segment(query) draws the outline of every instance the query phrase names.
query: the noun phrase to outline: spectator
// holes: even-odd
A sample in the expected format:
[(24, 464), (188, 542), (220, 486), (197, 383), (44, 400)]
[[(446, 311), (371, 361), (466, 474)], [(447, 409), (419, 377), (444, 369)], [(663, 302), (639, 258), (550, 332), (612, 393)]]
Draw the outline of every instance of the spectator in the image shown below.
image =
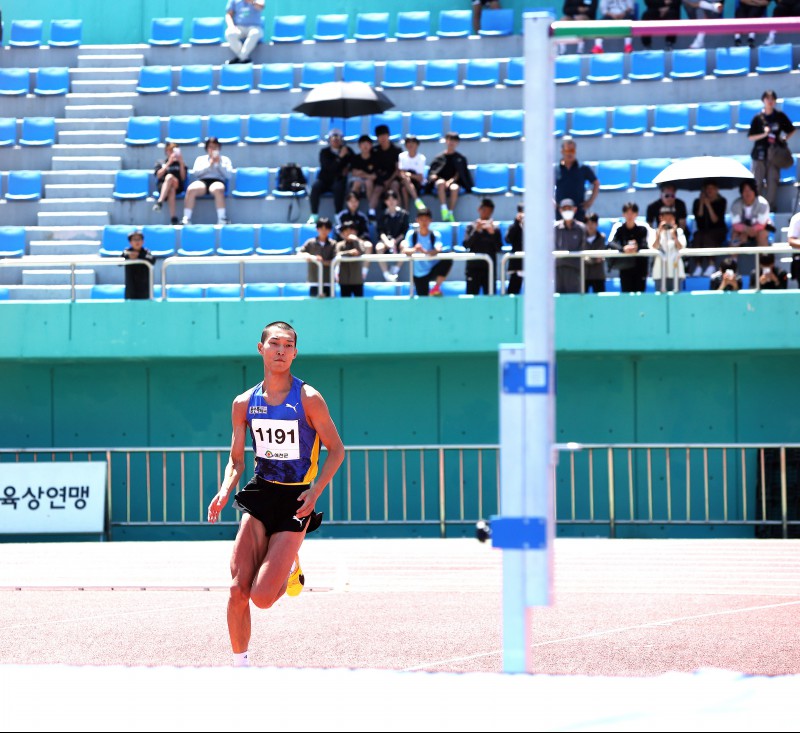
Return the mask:
[(330, 236), (333, 228), (331, 220), (327, 217), (319, 217), (316, 223), (317, 235), (305, 241), (298, 250), (298, 254), (302, 256), (308, 261), (307, 278), (310, 285), (309, 294), (313, 297), (319, 296), (318, 278), (319, 274), (318, 267), (312, 263), (321, 262), (323, 270), (323, 286), (322, 297), (331, 297), (330, 276), (330, 269), (332, 261), (336, 253), (336, 243)]
[(687, 240), (683, 229), (677, 226), (675, 207), (663, 206), (660, 211), (658, 228), (654, 231), (651, 230), (649, 240), (650, 248), (662, 251), (663, 257), (654, 258), (652, 269), (652, 276), (657, 288), (661, 292), (671, 292), (680, 290), (685, 276), (684, 262), (680, 252), (687, 247)]
[(763, 192), (771, 210), (775, 210), (777, 192), (781, 168), (777, 162), (772, 160), (771, 155), (778, 145), (788, 140), (794, 133), (793, 123), (784, 112), (775, 108), (777, 97), (775, 90), (767, 89), (762, 93), (763, 110), (753, 117), (748, 134), (748, 139), (754, 143), (751, 153), (752, 163), (751, 167), (758, 190)]
[[(361, 262), (347, 262), (340, 260), (339, 265), (338, 280), (342, 297), (364, 297), (364, 283), (363, 268)], [(355, 221), (351, 219), (344, 219), (340, 225), (341, 239), (336, 244), (336, 254), (340, 254), (346, 257), (357, 257), (365, 254), (367, 245), (371, 247), (371, 243), (366, 242), (358, 237)]]
[[(636, 0), (599, 0), (598, 12), (600, 20), (636, 20)], [(592, 49), (592, 53), (602, 53), (604, 49), (602, 37), (598, 37), (595, 41), (594, 45)], [(626, 54), (633, 51), (632, 38), (625, 36), (623, 50)]]
[(782, 268), (775, 264), (775, 256), (773, 252), (768, 252), (759, 256), (759, 263), (758, 265), (759, 273), (757, 277), (755, 269), (751, 272), (750, 279), (750, 287), (755, 288), (756, 281), (758, 281), (760, 289), (765, 290), (788, 289), (788, 273)]
[[(792, 248), (800, 250), (800, 211), (792, 216), (788, 225), (787, 238), (787, 242)], [(793, 255), (791, 266), (791, 276), (795, 281), (800, 281), (800, 255)]]
[(360, 203), (358, 195), (351, 191), (345, 198), (345, 207), (337, 213), (336, 222), (336, 230), (335, 235), (338, 240), (342, 239), (341, 224), (344, 219), (353, 219), (355, 222), (357, 235), (361, 239), (370, 238), (370, 227), (368, 218), (360, 209)]
[[(682, 0), (684, 9), (689, 20), (717, 20), (722, 17), (723, 9), (723, 2), (713, 2), (709, 0)], [(689, 47), (693, 49), (705, 48), (705, 33), (701, 31), (695, 37)]]
[[(606, 270), (604, 257), (585, 258), (585, 281), (584, 292), (602, 293), (606, 291)], [(605, 235), (598, 230), (599, 216), (594, 212), (587, 214), (585, 223), (586, 229), (586, 249), (595, 250), (603, 250), (608, 249)]]
[[(493, 220), (495, 205), (491, 198), (485, 197), (480, 200), (478, 208), (478, 218), (474, 221), (467, 225), (463, 243), (466, 250), (471, 253), (488, 255), (493, 262), (492, 275), (496, 280), (498, 271), (497, 266), (497, 256), (502, 250), (503, 242), (498, 222)], [(465, 268), (466, 288), (466, 295), (479, 295), (482, 291), (485, 296), (494, 291), (489, 288), (490, 279), (490, 266), (484, 259), (467, 260)]]
[(743, 286), (742, 278), (737, 272), (737, 263), (735, 259), (731, 257), (727, 257), (722, 260), (719, 270), (715, 271), (710, 278), (709, 285), (709, 290), (719, 290), (725, 292), (738, 292)]
[(153, 211), (160, 211), (165, 200), (167, 201), (171, 218), (171, 224), (178, 224), (179, 220), (176, 214), (176, 197), (184, 191), (187, 174), (187, 169), (180, 149), (175, 142), (167, 142), (164, 149), (165, 153), (165, 158), (156, 162), (154, 172), (156, 178), (159, 195), (157, 200), (153, 207)]
[(644, 257), (635, 254), (648, 248), (650, 230), (648, 226), (637, 221), (639, 210), (636, 202), (630, 201), (623, 204), (622, 211), (624, 220), (616, 224), (611, 230), (608, 242), (609, 248), (630, 255), (630, 258), (624, 257), (615, 257), (612, 261), (612, 266), (618, 269), (620, 278), (620, 292), (645, 292), (648, 269), (648, 260)]
[(675, 208), (676, 224), (686, 232), (687, 224), (687, 208), (685, 202), (681, 199), (677, 197), (675, 185), (667, 183), (661, 185), (659, 198), (650, 203), (646, 210), (646, 222), (651, 229), (655, 229), (659, 226), (660, 220), (660, 213), (663, 206)]
[(454, 212), (461, 188), (470, 193), (473, 181), (466, 157), (457, 151), (460, 140), (459, 134), (450, 130), (445, 136), (445, 150), (435, 157), (430, 165), (428, 176), (427, 190), (437, 195), (439, 200), (442, 221), (455, 222)]
[(182, 224), (186, 225), (191, 223), (195, 201), (197, 197), (209, 194), (213, 195), (217, 216), (217, 225), (224, 225), (228, 223), (225, 201), (228, 182), (234, 171), (230, 158), (221, 154), (221, 145), (216, 137), (206, 138), (205, 145), (206, 154), (197, 157), (190, 172), (193, 179), (186, 191)]
[[(796, 17), (800, 16), (800, 2), (797, 0), (775, 0), (775, 4), (773, 8), (772, 17), (775, 18)], [(763, 45), (771, 45), (775, 43), (776, 34), (776, 30), (770, 30), (765, 40)]]
[(404, 142), (406, 150), (401, 152), (398, 161), (400, 187), (404, 209), (410, 212), (410, 205), (412, 201), (418, 210), (425, 208), (425, 204), (420, 197), (425, 184), (426, 156), (419, 152), (419, 141), (417, 137), (412, 135), (407, 135)]
[[(727, 200), (720, 194), (715, 180), (707, 180), (703, 182), (699, 197), (693, 203), (693, 214), (695, 222), (695, 229), (690, 246), (694, 248), (714, 248), (726, 246), (728, 236), (725, 216), (727, 209)], [(692, 268), (692, 275), (709, 277), (716, 271), (715, 257), (706, 257), (693, 258), (687, 265)]]
[[(770, 0), (739, 0), (735, 3), (734, 16), (737, 19), (749, 19), (762, 18), (766, 17), (767, 10)], [(748, 35), (748, 44), (751, 48), (755, 46), (755, 33), (751, 31)], [(734, 44), (739, 47), (742, 43), (742, 38), (740, 33), (734, 34)], [(765, 45), (772, 43), (768, 38)], [(770, 35), (774, 38), (774, 34), (772, 32)]]
[[(681, 4), (680, 0), (643, 0), (646, 7), (641, 16), (641, 21), (680, 21)], [(675, 44), (676, 39), (676, 35), (668, 35), (665, 40), (666, 46), (666, 50), (672, 50)], [(645, 49), (650, 49), (652, 46), (652, 36), (642, 36), (642, 43)]]
[[(378, 236), (374, 249), (379, 254), (400, 254), (403, 240), (410, 226), (409, 215), (405, 208), (400, 208), (397, 193), (390, 189), (385, 196), (385, 208), (379, 217), (377, 226)], [(385, 262), (378, 262), (379, 266), (382, 271), (384, 279), (388, 281), (396, 281), (400, 268), (400, 262), (389, 265)]]
[(226, 25), (225, 37), (228, 42), (230, 50), (234, 53), (234, 57), (228, 60), (225, 64), (251, 63), (251, 56), (264, 34), (262, 13), (265, 6), (265, 0), (227, 0), (225, 19)]
[[(452, 260), (446, 259), (440, 260), (436, 257), (444, 251), (440, 233), (435, 230), (431, 229), (432, 217), (431, 211), (426, 208), (417, 213), (416, 227), (411, 227), (404, 238), (401, 248), (402, 253), (409, 256), (426, 254), (425, 258), (417, 257), (413, 259), (413, 269), (414, 291), (417, 296), (442, 296), (441, 285), (445, 280), (452, 267)], [(429, 284), (431, 279), (436, 280), (432, 289)]]
[[(571, 136), (566, 136), (562, 139), (561, 150), (562, 156), (557, 169), (555, 188), (555, 202), (559, 202), (565, 199), (571, 199), (575, 204), (576, 210), (575, 219), (581, 222), (585, 221), (585, 211), (591, 208), (598, 195), (600, 183), (591, 167), (580, 163), (576, 157), (577, 146), (575, 141)], [(586, 187), (588, 183), (592, 187), (588, 199), (586, 195)], [(560, 218), (560, 212), (556, 207), (556, 219)]]
[[(735, 247), (748, 246), (769, 246), (769, 232), (768, 228), (771, 224), (770, 208), (766, 199), (758, 194), (756, 185), (753, 181), (745, 180), (739, 186), (740, 195), (733, 203), (731, 207), (731, 221), (732, 225), (731, 246)], [(754, 255), (748, 254), (737, 256), (739, 263), (739, 269), (752, 270), (754, 265)]]
[(399, 147), (390, 140), (390, 131), (388, 125), (379, 125), (374, 129), (377, 141), (372, 150), (372, 159), (374, 164), (375, 176), (374, 185), (371, 198), (369, 200), (369, 219), (373, 222), (377, 217), (376, 209), (384, 193), (390, 189), (399, 191), (399, 179), (398, 162), (401, 151)]
[(478, 34), (481, 26), (481, 21), (482, 13), (484, 8), (497, 9), (501, 7), (499, 0), (472, 0), (472, 27), (474, 36)]
[[(142, 265), (125, 265), (125, 299), (151, 299), (151, 289), (150, 268)], [(130, 261), (145, 262), (155, 266), (155, 256), (144, 247), (144, 236), (142, 230), (136, 230), (128, 234), (129, 247), (123, 251), (122, 255), (125, 260)]]
[(334, 210), (339, 213), (344, 207), (345, 194), (350, 162), (353, 156), (353, 150), (344, 143), (341, 130), (334, 128), (328, 133), (328, 145), (320, 150), (319, 157), (319, 171), (310, 191), (309, 196), (311, 215), (307, 223), (314, 223), (318, 217), (321, 194), (332, 191), (334, 200)]
[[(515, 218), (507, 230), (505, 238), (505, 242), (510, 245), (512, 253), (524, 253), (524, 204), (518, 204)], [(521, 257), (510, 257), (508, 263), (508, 269), (509, 277), (508, 286), (506, 292), (510, 295), (516, 295), (521, 294), (524, 276), (524, 259)]]
[[(596, 17), (598, 4), (598, 0), (564, 0), (562, 10), (562, 21), (594, 21)], [(580, 54), (584, 52), (584, 44), (583, 40), (579, 40), (576, 44), (575, 53)], [(560, 55), (566, 52), (566, 44), (560, 43), (558, 49)]]
[[(576, 220), (577, 206), (572, 199), (567, 198), (560, 201), (559, 208), (560, 217), (555, 223), (555, 251), (566, 251), (578, 253), (586, 249), (586, 228), (584, 223)], [(555, 292), (562, 294), (581, 293), (580, 257), (555, 258)]]
[(350, 191), (357, 194), (359, 198), (366, 198), (368, 202), (372, 199), (372, 194), (376, 175), (374, 163), (372, 156), (373, 141), (369, 135), (364, 134), (359, 137), (357, 144), (360, 152), (352, 156), (350, 163)]

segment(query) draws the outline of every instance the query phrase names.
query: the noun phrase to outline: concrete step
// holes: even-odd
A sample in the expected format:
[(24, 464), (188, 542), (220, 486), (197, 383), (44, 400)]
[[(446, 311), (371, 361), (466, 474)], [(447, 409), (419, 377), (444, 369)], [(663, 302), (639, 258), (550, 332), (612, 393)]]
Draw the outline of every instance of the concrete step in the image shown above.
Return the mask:
[(100, 244), (99, 240), (68, 240), (66, 241), (30, 241), (28, 244), (28, 251), (30, 256), (44, 256), (48, 257), (63, 256), (74, 256), (97, 255), (99, 250)]
[[(45, 286), (25, 285), (9, 286), (9, 300), (21, 301), (36, 300), (65, 300), (67, 301), (72, 300), (72, 288), (68, 285), (51, 285)], [(75, 299), (85, 299), (90, 298), (92, 287), (91, 285), (81, 285), (75, 287)]]
[(136, 53), (122, 53), (88, 54), (80, 53), (77, 57), (77, 67), (82, 69), (89, 68), (101, 68), (108, 67), (123, 68), (135, 66), (140, 67), (145, 64), (145, 58), (144, 54)]
[(61, 144), (81, 146), (85, 149), (95, 147), (99, 144), (124, 144), (125, 137), (126, 133), (126, 129), (104, 129), (102, 130), (61, 130), (57, 133), (58, 143)]
[(110, 183), (96, 183), (92, 184), (86, 183), (81, 178), (80, 182), (52, 184), (46, 183), (44, 187), (45, 193), (45, 199), (53, 199), (63, 201), (68, 199), (72, 200), (71, 194), (78, 194), (82, 197), (90, 199), (97, 198), (111, 199), (113, 191), (113, 181)]
[(98, 171), (102, 170), (115, 171), (121, 168), (121, 158), (114, 156), (54, 156), (51, 161), (53, 171)]
[(88, 154), (95, 156), (99, 156), (120, 153), (120, 157), (126, 146), (124, 143), (113, 143), (100, 140), (94, 144), (88, 145), (85, 144), (57, 143), (52, 147), (54, 155), (61, 156), (85, 156)]
[(122, 104), (132, 105), (137, 103), (141, 95), (137, 92), (133, 91), (131, 92), (110, 92), (112, 93), (76, 92), (70, 93), (69, 97), (70, 101), (80, 105), (93, 105), (114, 106)]
[(57, 210), (55, 211), (39, 211), (37, 214), (37, 225), (41, 227), (76, 227), (81, 226), (102, 227), (111, 224), (109, 211), (65, 211)]
[(83, 131), (110, 131), (127, 130), (128, 117), (109, 116), (107, 117), (78, 117), (62, 118), (57, 120), (57, 130), (59, 134), (64, 132)]
[(137, 79), (126, 80), (75, 80), (71, 82), (71, 91), (75, 94), (87, 94), (95, 96), (101, 94), (136, 93)]
[[(87, 170), (71, 171), (46, 171), (43, 178), (45, 185), (55, 185), (68, 184), (76, 190), (85, 185), (102, 184), (114, 185), (115, 172), (112, 170), (107, 171)], [(68, 160), (75, 160), (71, 158)]]
[(40, 209), (41, 213), (54, 211), (73, 212), (90, 212), (104, 210), (111, 207), (114, 200), (109, 197), (105, 198), (93, 197), (78, 197), (74, 198), (43, 198), (40, 202)]
[[(134, 108), (132, 104), (98, 104), (91, 99), (87, 99), (86, 103), (78, 103), (65, 105), (64, 110), (64, 118), (81, 118), (85, 119), (94, 118), (128, 118), (134, 114)], [(81, 95), (88, 97), (89, 95)]]
[[(49, 267), (36, 268), (28, 269), (22, 271), (22, 285), (71, 285), (71, 272), (69, 267), (59, 268)], [(83, 268), (81, 269), (76, 268), (74, 271), (76, 285), (91, 285), (95, 283), (95, 270)]]
[(77, 81), (104, 80), (114, 81), (129, 80), (138, 80), (141, 66), (131, 66), (129, 67), (123, 67), (81, 68), (73, 68), (70, 73), (71, 81), (73, 84)]
[(50, 226), (26, 226), (26, 239), (27, 243), (38, 242), (64, 243), (90, 241), (100, 242), (103, 233), (102, 226), (77, 224), (73, 225), (60, 225), (54, 224)]

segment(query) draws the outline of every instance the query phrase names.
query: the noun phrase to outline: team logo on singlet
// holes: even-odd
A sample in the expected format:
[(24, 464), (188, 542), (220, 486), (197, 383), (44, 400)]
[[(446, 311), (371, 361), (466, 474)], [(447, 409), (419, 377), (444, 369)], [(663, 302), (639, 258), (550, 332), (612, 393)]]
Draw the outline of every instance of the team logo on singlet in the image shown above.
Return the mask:
[(296, 403), (293, 405), (287, 402), (286, 404), (285, 402), (285, 407), (292, 409), (296, 414), (297, 412), (297, 407), (300, 403)]
[(278, 459), (288, 459), (290, 455), (286, 452), (278, 452), (267, 450), (266, 449), (265, 454), (265, 458)]
[(267, 406), (252, 405), (249, 409), (249, 414), (267, 414), (268, 410)]

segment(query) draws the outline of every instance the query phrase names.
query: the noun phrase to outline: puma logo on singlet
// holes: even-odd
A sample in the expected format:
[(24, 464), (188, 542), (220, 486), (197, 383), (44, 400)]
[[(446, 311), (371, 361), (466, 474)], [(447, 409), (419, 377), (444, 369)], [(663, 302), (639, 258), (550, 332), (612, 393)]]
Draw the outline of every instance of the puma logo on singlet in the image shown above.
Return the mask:
[(294, 515), (292, 518), (296, 521), (302, 526), (303, 522), (303, 520)]
[(297, 412), (297, 407), (299, 404), (300, 403), (296, 403), (293, 405), (289, 403), (285, 403), (285, 406), (295, 411), (296, 414)]

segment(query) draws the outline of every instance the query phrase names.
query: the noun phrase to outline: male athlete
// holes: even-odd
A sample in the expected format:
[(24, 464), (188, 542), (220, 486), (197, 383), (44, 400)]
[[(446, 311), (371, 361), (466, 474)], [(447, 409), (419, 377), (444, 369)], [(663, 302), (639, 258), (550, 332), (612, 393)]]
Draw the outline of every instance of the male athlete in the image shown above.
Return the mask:
[[(315, 503), (344, 460), (344, 447), (325, 401), (319, 392), (290, 373), (291, 366), (297, 354), (297, 334), (286, 322), (272, 322), (264, 328), (258, 348), (264, 367), (264, 381), (234, 398), (232, 409), (232, 439), (229, 459), (219, 491), (209, 505), (208, 522), (215, 523), (243, 473), (246, 432), (250, 432), (255, 456), (255, 476), (234, 498), (234, 505), (243, 512), (231, 559), (232, 582), (227, 607), (227, 620), (235, 666), (249, 666), (248, 648), (251, 632), (250, 601), (263, 610), (269, 608), (285, 593), (295, 597), (303, 590), (304, 578), (297, 554), (307, 532), (320, 527), (323, 515), (314, 511)], [(326, 448), (327, 456), (321, 470), (318, 465), (320, 444)]]

